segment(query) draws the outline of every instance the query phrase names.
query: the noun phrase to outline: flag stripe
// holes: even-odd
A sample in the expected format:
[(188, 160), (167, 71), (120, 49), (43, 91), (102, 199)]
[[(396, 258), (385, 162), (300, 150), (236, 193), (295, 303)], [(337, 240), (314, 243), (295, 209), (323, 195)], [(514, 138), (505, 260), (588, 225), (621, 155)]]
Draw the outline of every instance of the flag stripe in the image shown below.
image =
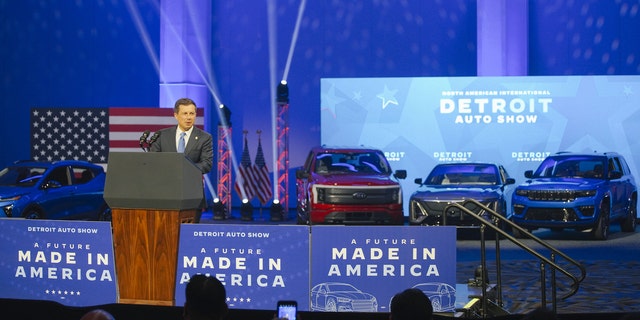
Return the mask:
[[(164, 128), (176, 125), (176, 120), (173, 113), (173, 108), (137, 108), (113, 107), (109, 109), (109, 148), (111, 152), (143, 151), (139, 143), (140, 137), (145, 130), (149, 130), (152, 133)], [(204, 109), (197, 109), (196, 126), (202, 129), (204, 128)]]

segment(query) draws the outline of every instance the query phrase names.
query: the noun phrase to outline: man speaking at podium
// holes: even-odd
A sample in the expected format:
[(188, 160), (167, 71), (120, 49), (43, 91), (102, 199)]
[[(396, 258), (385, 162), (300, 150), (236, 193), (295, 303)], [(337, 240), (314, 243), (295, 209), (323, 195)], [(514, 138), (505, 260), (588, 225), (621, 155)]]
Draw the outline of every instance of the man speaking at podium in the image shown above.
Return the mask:
[(212, 136), (208, 133), (194, 126), (196, 118), (196, 105), (194, 101), (188, 98), (181, 98), (175, 102), (174, 109), (174, 116), (178, 123), (177, 126), (162, 129), (158, 131), (158, 139), (150, 147), (150, 152), (181, 152), (185, 154), (185, 157), (192, 161), (199, 170), (204, 174), (208, 173), (211, 170), (213, 162), (213, 143)]
[[(184, 153), (185, 157), (194, 163), (194, 164), (203, 174), (207, 174), (211, 170), (213, 162), (213, 141), (211, 135), (195, 126), (196, 114), (196, 105), (194, 101), (188, 98), (181, 98), (176, 101), (174, 105), (174, 116), (178, 123), (177, 126), (162, 129), (155, 133), (159, 135), (155, 142), (151, 144), (149, 151), (154, 152), (179, 152)], [(200, 204), (200, 211), (204, 210), (205, 206), (204, 189), (203, 192), (203, 199)], [(201, 212), (198, 212), (195, 218), (195, 222), (199, 224)]]

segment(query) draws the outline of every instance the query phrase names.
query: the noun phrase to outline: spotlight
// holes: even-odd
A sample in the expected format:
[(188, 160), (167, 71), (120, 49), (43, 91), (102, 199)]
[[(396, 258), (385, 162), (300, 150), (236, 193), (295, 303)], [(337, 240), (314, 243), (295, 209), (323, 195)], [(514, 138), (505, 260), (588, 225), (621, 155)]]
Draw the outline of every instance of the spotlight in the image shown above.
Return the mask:
[(226, 219), (226, 216), (227, 212), (226, 207), (219, 198), (215, 198), (213, 201), (213, 205), (212, 209), (213, 213), (213, 219), (216, 220), (222, 220)]
[(277, 97), (276, 99), (278, 104), (284, 105), (289, 103), (289, 92), (287, 82), (283, 79), (278, 86), (277, 89)]
[(241, 213), (241, 220), (244, 221), (252, 221), (253, 219), (253, 211), (254, 209), (248, 199), (242, 199), (242, 204), (240, 209)]
[(273, 221), (282, 221), (284, 216), (284, 209), (280, 203), (279, 200), (275, 199), (272, 204), (270, 210), (270, 220)]
[[(230, 120), (231, 113), (230, 109), (225, 105), (220, 103), (219, 108), (221, 112), (221, 118), (218, 124), (219, 126), (223, 125), (227, 127), (231, 127), (231, 118)], [(223, 118), (225, 122), (223, 124), (222, 120)]]

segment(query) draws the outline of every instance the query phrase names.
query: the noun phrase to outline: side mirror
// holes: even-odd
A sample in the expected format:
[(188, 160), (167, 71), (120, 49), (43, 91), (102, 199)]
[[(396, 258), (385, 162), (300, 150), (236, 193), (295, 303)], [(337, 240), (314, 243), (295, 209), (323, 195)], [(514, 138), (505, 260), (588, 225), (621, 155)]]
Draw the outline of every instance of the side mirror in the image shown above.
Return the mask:
[(407, 175), (407, 171), (405, 170), (396, 170), (394, 174), (394, 177), (398, 179), (406, 179)]
[(42, 189), (58, 188), (62, 187), (62, 184), (59, 182), (55, 180), (48, 180), (42, 187)]
[(296, 178), (299, 179), (307, 179), (309, 176), (309, 172), (301, 169), (296, 171)]
[(515, 184), (515, 182), (516, 182), (514, 178), (507, 178), (505, 182), (505, 185)]
[(609, 178), (612, 179), (618, 179), (622, 178), (623, 174), (621, 171), (611, 171), (609, 174)]
[(414, 182), (419, 185), (422, 185), (422, 178), (416, 178), (415, 180), (414, 178)]
[(525, 170), (524, 176), (527, 178), (532, 178), (533, 176), (533, 171), (531, 170), (527, 170), (526, 172)]

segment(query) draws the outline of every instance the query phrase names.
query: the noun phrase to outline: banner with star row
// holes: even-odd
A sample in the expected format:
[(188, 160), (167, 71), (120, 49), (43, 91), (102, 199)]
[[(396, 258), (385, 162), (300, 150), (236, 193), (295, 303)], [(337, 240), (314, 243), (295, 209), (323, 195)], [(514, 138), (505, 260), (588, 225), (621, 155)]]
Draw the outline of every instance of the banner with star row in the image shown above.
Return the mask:
[(394, 169), (406, 169), (409, 177), (401, 182), (406, 203), (418, 186), (413, 182), (415, 178), (424, 178), (437, 163), (459, 161), (500, 163), (505, 166), (508, 172), (518, 183), (524, 180), (524, 171), (535, 169), (546, 156), (562, 151), (585, 152), (598, 152), (615, 151), (624, 155), (637, 178), (640, 161), (640, 129), (637, 124), (640, 119), (640, 105), (636, 102), (640, 88), (640, 76), (546, 76), (542, 77), (449, 77), (365, 78), (326, 78), (321, 80), (321, 141), (322, 145), (355, 146), (368, 146), (382, 149)]
[(67, 221), (2, 218), (0, 222), (0, 243), (0, 289), (0, 298), (42, 300), (48, 300), (71, 306), (88, 306), (115, 303), (117, 286), (111, 227), (110, 222)]
[[(435, 287), (440, 294), (446, 287), (446, 304), (438, 304), (438, 311), (452, 312), (454, 304), (466, 301), (466, 297), (456, 297), (456, 227), (364, 226), (353, 228), (341, 226), (181, 224), (174, 295), (176, 306), (184, 305), (186, 285), (193, 274), (207, 274), (216, 277), (225, 285), (228, 306), (239, 309), (271, 310), (281, 300), (297, 300), (300, 311), (344, 311), (387, 312), (392, 295), (409, 287), (416, 287), (429, 292)], [(0, 241), (0, 298), (54, 301), (69, 306), (90, 306), (117, 303), (117, 276), (115, 268), (110, 222), (42, 220), (3, 218), (0, 222)]]

